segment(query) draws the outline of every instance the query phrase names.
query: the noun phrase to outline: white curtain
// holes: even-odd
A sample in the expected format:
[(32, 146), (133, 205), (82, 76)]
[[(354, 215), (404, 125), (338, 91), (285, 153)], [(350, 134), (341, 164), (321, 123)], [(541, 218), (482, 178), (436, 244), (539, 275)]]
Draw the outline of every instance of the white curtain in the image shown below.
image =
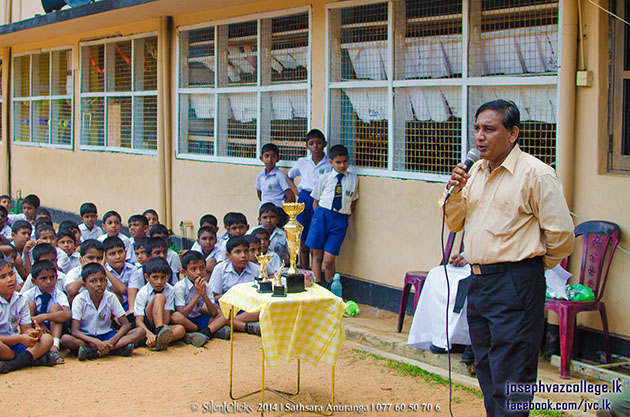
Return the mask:
[(271, 65), (274, 70), (281, 73), (284, 69), (295, 69), (301, 66), (307, 68), (308, 52), (307, 48), (289, 48), (291, 49), (273, 50), (271, 52), (272, 59)]
[(228, 97), (230, 102), (231, 116), (235, 119), (243, 123), (250, 122), (256, 120), (257, 112), (256, 94), (249, 94), (247, 95), (229, 95)]
[(461, 117), (460, 104), (461, 93), (459, 87), (431, 87), (427, 88), (417, 87), (413, 87), (404, 89), (408, 99), (405, 105), (405, 120), (410, 121), (414, 120), (425, 121), (432, 120), (438, 122), (443, 122), (448, 120), (452, 115), (456, 117)]
[(387, 91), (382, 89), (370, 89), (361, 88), (357, 89), (343, 89), (343, 91), (348, 97), (354, 110), (362, 121), (366, 123), (375, 120), (386, 120), (388, 116), (387, 95)]
[(479, 105), (485, 102), (498, 99), (513, 100), (520, 110), (521, 121), (536, 121), (550, 123), (556, 123), (557, 99), (557, 91), (555, 86), (521, 86), (517, 87), (505, 86), (499, 87), (479, 87), (475, 94), (475, 102)]
[(347, 50), (351, 60), (357, 79), (383, 80), (387, 78), (386, 68), (387, 56), (387, 45), (383, 45), (382, 42), (373, 42), (375, 45), (366, 45), (366, 42), (356, 46), (348, 46)]
[(215, 119), (215, 105), (214, 96), (209, 94), (194, 94), (189, 96), (191, 104), (195, 112), (197, 118), (204, 119)]
[(443, 36), (417, 38), (411, 38), (407, 39), (405, 58), (405, 78), (434, 78), (449, 77), (462, 72), (462, 35), (449, 35)]

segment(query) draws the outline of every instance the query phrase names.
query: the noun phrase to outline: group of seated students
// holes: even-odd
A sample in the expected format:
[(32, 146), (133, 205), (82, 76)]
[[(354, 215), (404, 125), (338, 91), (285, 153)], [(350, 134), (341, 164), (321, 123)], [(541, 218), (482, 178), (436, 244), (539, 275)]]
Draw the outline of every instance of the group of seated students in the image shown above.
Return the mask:
[[(196, 241), (190, 250), (177, 253), (169, 248), (169, 231), (159, 221), (157, 213), (151, 209), (128, 218), (129, 237), (121, 233), (122, 219), (116, 211), (108, 211), (102, 218), (102, 229), (97, 224), (97, 207), (91, 202), (80, 206), (81, 225), (71, 221), (61, 222), (56, 233), (48, 210), (41, 208), (38, 196), (28, 195), (22, 203), (23, 214), (10, 214), (11, 200), (8, 196), (0, 196), (0, 349), (0, 373), (6, 373), (28, 365), (51, 366), (65, 362), (58, 350), (65, 348), (76, 353), (79, 360), (94, 359), (107, 354), (129, 356), (135, 347), (143, 345), (159, 351), (178, 340), (201, 347), (212, 338), (230, 339), (229, 322), (218, 306), (218, 299), (236, 284), (253, 281), (259, 274), (257, 254), (269, 254), (268, 275), (275, 274), (288, 259), (286, 233), (277, 226), (279, 218), (277, 206), (270, 203), (261, 204), (258, 225), (251, 230), (244, 213), (229, 212), (223, 219), (226, 232), (217, 237), (217, 218), (210, 214), (202, 216)], [(241, 312), (234, 319), (234, 330), (260, 335), (258, 313)]]

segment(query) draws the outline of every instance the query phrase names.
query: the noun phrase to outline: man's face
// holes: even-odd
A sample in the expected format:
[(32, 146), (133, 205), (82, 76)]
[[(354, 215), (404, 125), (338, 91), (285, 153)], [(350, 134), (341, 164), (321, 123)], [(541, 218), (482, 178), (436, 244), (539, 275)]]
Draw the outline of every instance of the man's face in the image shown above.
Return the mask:
[(205, 276), (205, 267), (206, 265), (204, 260), (194, 260), (189, 262), (185, 270), (185, 274), (190, 281), (194, 283), (198, 278)]
[(344, 155), (342, 156), (338, 156), (330, 160), (330, 162), (336, 172), (343, 174), (345, 174), (349, 166), (349, 160), (348, 156)]
[(229, 237), (241, 236), (245, 234), (247, 232), (248, 226), (247, 224), (241, 223), (237, 223), (229, 226), (227, 229)]
[(87, 213), (80, 217), (81, 218), (83, 222), (88, 229), (92, 229), (96, 223), (97, 219), (97, 213)]
[(125, 264), (126, 252), (124, 247), (115, 247), (106, 251), (106, 262), (115, 270), (119, 272), (124, 268)]
[(23, 203), (22, 205), (22, 209), (23, 213), (27, 218), (29, 221), (33, 219), (34, 214), (37, 209), (33, 206), (27, 203)]
[(503, 125), (502, 119), (502, 115), (492, 110), (484, 110), (477, 118), (474, 126), (476, 147), (480, 152), (482, 158), (488, 160), (491, 169), (498, 167), (507, 156), (513, 147), (518, 137), (519, 130), (516, 126), (509, 130)]
[(216, 241), (216, 235), (213, 234), (208, 232), (202, 232), (198, 238), (198, 242), (202, 249), (207, 251), (211, 250), (215, 247)]
[(105, 231), (110, 237), (114, 236), (118, 236), (119, 233), (122, 228), (121, 219), (116, 216), (111, 216), (107, 218), (103, 224)]
[(260, 223), (267, 232), (271, 234), (276, 227), (278, 222), (278, 218), (277, 214), (273, 211), (268, 211), (262, 213), (259, 218)]

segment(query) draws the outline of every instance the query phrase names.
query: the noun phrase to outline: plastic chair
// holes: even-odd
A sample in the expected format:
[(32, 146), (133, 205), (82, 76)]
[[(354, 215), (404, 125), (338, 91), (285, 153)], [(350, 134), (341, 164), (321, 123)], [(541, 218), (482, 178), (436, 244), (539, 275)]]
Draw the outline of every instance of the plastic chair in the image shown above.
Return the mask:
[[(415, 311), (421, 291), (429, 271), (408, 271), (405, 275), (404, 282), (399, 311), (397, 328), (397, 332), (401, 332), (404, 323), (405, 313), (412, 284), (415, 292), (414, 297), (414, 311)], [(441, 266), (448, 261), (455, 241), (456, 232), (450, 232), (445, 248), (445, 253), (440, 263)], [(463, 247), (463, 235), (460, 247), (460, 253)]]
[(559, 323), (560, 349), (561, 353), (560, 378), (565, 379), (570, 379), (570, 366), (573, 350), (576, 317), (579, 312), (586, 311), (599, 311), (602, 322), (607, 364), (611, 359), (608, 325), (605, 305), (601, 300), (604, 290), (610, 265), (619, 241), (621, 233), (619, 226), (613, 223), (604, 221), (587, 221), (577, 226), (574, 233), (576, 237), (583, 236), (583, 243), (582, 258), (579, 283), (587, 286), (592, 289), (595, 296), (593, 301), (585, 302), (547, 299), (545, 305), (545, 310), (553, 311), (558, 317)]

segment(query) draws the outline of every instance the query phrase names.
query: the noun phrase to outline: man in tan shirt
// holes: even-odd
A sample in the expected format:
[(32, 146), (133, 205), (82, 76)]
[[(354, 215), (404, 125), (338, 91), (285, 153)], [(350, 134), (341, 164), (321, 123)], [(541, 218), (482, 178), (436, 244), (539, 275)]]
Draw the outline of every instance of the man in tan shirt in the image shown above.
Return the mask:
[[(454, 170), (446, 188), (457, 187), (446, 203), (446, 223), (451, 231), (465, 230), (465, 252), (473, 273), (469, 289), (467, 315), (479, 382), (483, 392), (487, 416), (525, 416), (529, 413), (523, 410), (533, 395), (523, 394), (506, 395), (506, 383), (536, 383), (538, 354), (543, 336), (545, 291), (544, 269), (551, 269), (572, 252), (574, 239), (573, 226), (559, 179), (552, 168), (534, 157), (520, 150), (518, 144), (520, 113), (515, 104), (504, 100), (495, 100), (482, 105), (475, 114), (475, 142), (482, 159), (474, 164), (467, 174), (462, 162)], [(446, 190), (439, 201), (442, 208), (447, 194)]]

